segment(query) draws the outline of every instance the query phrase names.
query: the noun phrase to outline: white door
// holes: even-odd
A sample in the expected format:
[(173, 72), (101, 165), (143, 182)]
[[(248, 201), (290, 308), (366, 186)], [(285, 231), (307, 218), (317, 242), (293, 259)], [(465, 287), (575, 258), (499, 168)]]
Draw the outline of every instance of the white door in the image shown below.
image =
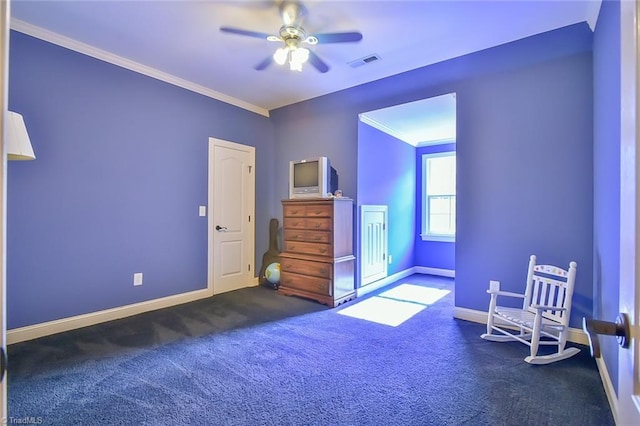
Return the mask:
[(209, 205), (211, 209), (209, 219), (209, 231), (210, 249), (209, 253), (210, 287), (217, 294), (246, 287), (254, 284), (254, 246), (255, 148), (210, 137), (209, 144), (209, 162), (210, 166), (209, 183)]
[[(6, 203), (6, 169), (7, 165), (5, 151), (5, 121), (7, 117), (8, 97), (6, 90), (8, 82), (9, 19), (10, 15), (10, 1), (0, 1), (0, 8), (0, 129), (0, 342), (2, 369), (5, 365), (6, 337), (6, 307), (4, 301), (6, 286), (6, 255), (5, 251), (6, 245), (6, 213), (5, 209)], [(4, 374), (0, 386), (0, 419), (5, 425), (7, 418), (7, 397), (6, 374)]]
[(387, 277), (387, 206), (362, 205), (361, 208), (361, 219), (360, 223), (361, 229), (361, 285), (365, 285), (381, 279)]
[(621, 87), (622, 116), (621, 139), (621, 172), (620, 269), (620, 282), (619, 301), (620, 311), (629, 315), (631, 326), (631, 345), (629, 349), (619, 349), (618, 400), (618, 425), (640, 425), (640, 308), (638, 300), (640, 296), (640, 198), (640, 169), (638, 160), (640, 153), (640, 140), (637, 123), (639, 116), (638, 102), (640, 98), (638, 82), (639, 70), (637, 61), (640, 57), (640, 42), (636, 24), (636, 20), (640, 13), (637, 3), (633, 1), (621, 1), (621, 56), (622, 60)]

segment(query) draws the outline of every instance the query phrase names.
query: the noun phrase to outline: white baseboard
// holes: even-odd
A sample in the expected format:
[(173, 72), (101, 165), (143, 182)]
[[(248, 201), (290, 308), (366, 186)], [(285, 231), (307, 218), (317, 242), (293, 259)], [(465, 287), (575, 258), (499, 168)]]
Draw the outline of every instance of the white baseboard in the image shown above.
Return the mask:
[(612, 382), (607, 368), (603, 358), (602, 357), (596, 358), (596, 362), (600, 375), (607, 398), (609, 402), (610, 406), (614, 419), (616, 425), (620, 424), (618, 418), (618, 401), (615, 389)]
[[(483, 324), (487, 324), (487, 318), (488, 312), (458, 307), (454, 307), (453, 314), (454, 318), (460, 319)], [(568, 330), (567, 340), (574, 343), (584, 345), (589, 345), (588, 339), (585, 333), (581, 329), (571, 328), (571, 326)]]
[(416, 273), (430, 275), (449, 277), (455, 277), (455, 271), (451, 270), (435, 268), (416, 266), (414, 266), (379, 280), (363, 286), (356, 289), (356, 296), (360, 297), (379, 289), (408, 276)]
[(7, 344), (17, 343), (80, 328), (127, 317), (147, 312), (190, 302), (213, 296), (212, 290), (204, 289), (161, 298), (109, 309), (61, 319), (19, 328), (13, 329), (7, 331)]
[(455, 270), (444, 269), (427, 267), (419, 266), (415, 267), (415, 273), (440, 276), (447, 277), (455, 278)]
[(389, 284), (390, 284), (415, 273), (416, 267), (412, 267), (396, 273), (387, 277), (358, 288), (356, 290), (356, 297), (360, 297), (367, 294), (384, 287)]
[[(7, 344), (17, 343), (59, 333), (102, 323), (160, 309), (191, 302), (213, 296), (213, 285), (210, 288), (169, 296), (161, 298), (123, 306), (42, 323), (9, 330), (7, 332)], [(259, 286), (259, 281), (258, 277), (253, 277), (248, 286)]]

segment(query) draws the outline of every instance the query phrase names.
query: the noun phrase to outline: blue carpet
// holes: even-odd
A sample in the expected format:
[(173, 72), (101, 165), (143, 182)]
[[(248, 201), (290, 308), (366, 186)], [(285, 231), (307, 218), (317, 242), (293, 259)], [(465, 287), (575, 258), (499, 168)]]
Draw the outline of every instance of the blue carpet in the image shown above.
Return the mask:
[[(528, 348), (518, 343), (486, 342), (479, 337), (486, 327), (452, 318), (453, 291), (437, 301), (426, 303), (412, 316), (395, 327), (339, 314), (368, 298), (362, 298), (333, 310), (309, 301), (281, 296), (270, 290), (258, 287), (214, 297), (210, 300), (10, 346), (9, 413), (12, 418), (39, 417), (45, 425), (169, 425), (192, 424), (225, 425), (614, 425), (613, 418), (594, 362), (585, 348), (572, 359), (545, 366), (533, 366), (523, 362)], [(452, 291), (453, 281), (416, 274), (399, 282)]]

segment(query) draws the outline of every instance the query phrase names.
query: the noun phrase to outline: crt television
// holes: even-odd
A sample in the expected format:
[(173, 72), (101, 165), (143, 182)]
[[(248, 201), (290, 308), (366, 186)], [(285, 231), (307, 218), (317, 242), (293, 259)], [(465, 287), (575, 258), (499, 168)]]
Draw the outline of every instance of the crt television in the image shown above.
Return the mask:
[(333, 194), (338, 188), (338, 176), (327, 157), (315, 157), (317, 158), (295, 161), (290, 161), (289, 186), (289, 198), (320, 198), (327, 197), (328, 193)]

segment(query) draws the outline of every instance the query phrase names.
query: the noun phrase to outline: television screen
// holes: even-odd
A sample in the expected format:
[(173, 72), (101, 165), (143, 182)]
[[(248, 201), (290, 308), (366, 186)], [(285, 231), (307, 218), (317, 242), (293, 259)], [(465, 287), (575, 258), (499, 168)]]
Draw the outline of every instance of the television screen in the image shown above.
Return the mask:
[(303, 187), (314, 187), (319, 185), (318, 178), (318, 161), (309, 161), (311, 162), (298, 163), (294, 165), (294, 187), (298, 188)]

